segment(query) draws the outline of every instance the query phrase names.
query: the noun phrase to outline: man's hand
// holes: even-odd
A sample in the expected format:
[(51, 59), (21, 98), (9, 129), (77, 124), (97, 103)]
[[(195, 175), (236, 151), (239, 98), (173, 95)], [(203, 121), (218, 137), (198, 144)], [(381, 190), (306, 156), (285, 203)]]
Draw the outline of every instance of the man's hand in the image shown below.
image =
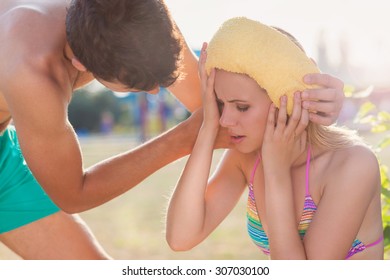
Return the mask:
[(328, 74), (323, 74), (318, 73), (314, 74), (309, 74), (304, 77), (304, 83), (311, 85), (317, 85), (321, 88), (312, 89), (308, 89), (302, 92), (301, 96), (303, 101), (302, 106), (309, 111), (309, 120), (315, 123), (325, 125), (331, 125), (337, 120), (344, 102), (344, 85), (341, 80)]

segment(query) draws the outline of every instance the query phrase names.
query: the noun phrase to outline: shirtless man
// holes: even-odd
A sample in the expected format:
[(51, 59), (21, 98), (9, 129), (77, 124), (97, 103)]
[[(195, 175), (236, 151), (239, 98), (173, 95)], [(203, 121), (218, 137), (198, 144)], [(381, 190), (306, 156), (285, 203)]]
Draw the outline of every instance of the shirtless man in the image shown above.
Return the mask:
[[(76, 135), (68, 120), (67, 109), (74, 90), (83, 86), (95, 79), (114, 91), (147, 91), (155, 94), (161, 86), (166, 87), (192, 112), (201, 106), (201, 102), (196, 58), (187, 46), (172, 20), (163, 2), (155, 0), (73, 0), (2, 0), (0, 4), (0, 209), (0, 240), (23, 259), (106, 259), (110, 257), (99, 245), (85, 224), (74, 214), (100, 205), (122, 194), (162, 167), (181, 157), (190, 153), (201, 121), (197, 114), (166, 133), (137, 148), (99, 163), (86, 170), (83, 169), (81, 152)], [(337, 79), (328, 75), (312, 75), (312, 83), (322, 85), (325, 89), (309, 92), (309, 98), (322, 100), (308, 103), (311, 108), (322, 113), (312, 115), (316, 121), (331, 124), (337, 117), (343, 101), (342, 83)], [(186, 74), (178, 80), (179, 71)]]

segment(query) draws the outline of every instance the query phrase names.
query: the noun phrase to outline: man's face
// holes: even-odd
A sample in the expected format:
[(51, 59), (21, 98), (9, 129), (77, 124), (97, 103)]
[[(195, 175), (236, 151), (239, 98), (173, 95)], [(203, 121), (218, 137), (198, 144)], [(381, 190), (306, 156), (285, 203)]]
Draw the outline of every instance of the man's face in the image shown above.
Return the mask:
[(115, 92), (146, 92), (150, 94), (156, 94), (160, 91), (160, 87), (158, 86), (152, 89), (147, 91), (138, 89), (130, 88), (124, 85), (119, 82), (109, 82), (99, 79), (97, 79), (100, 83), (111, 90)]

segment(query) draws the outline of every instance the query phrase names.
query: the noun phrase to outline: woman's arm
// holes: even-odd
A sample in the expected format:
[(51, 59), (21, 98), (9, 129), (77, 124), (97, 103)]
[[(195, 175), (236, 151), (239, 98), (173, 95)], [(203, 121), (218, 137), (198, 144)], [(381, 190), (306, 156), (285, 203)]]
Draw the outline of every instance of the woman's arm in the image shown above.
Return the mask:
[[(382, 235), (380, 207), (380, 176), (377, 160), (373, 153), (366, 148), (361, 146), (340, 150), (333, 154), (325, 176), (325, 186), (316, 212), (303, 241), (300, 239), (297, 228), (297, 220), (293, 197), (293, 190), (290, 170), (293, 160), (304, 150), (306, 136), (304, 132), (299, 138), (294, 140), (294, 131), (300, 131), (299, 125), (290, 125), (295, 122), (292, 116), (286, 126), (285, 114), (283, 99), (281, 107), (275, 126), (275, 108), (271, 107), (262, 150), (265, 184), (265, 201), (271, 257), (273, 259), (345, 259), (349, 250), (358, 234), (373, 242)], [(362, 225), (365, 220), (369, 220), (363, 230)]]
[(182, 36), (183, 44), (183, 51), (182, 70), (181, 68), (182, 75), (181, 79), (178, 80), (171, 86), (167, 89), (191, 112), (195, 112), (194, 111), (202, 106), (202, 95), (200, 81), (198, 73), (198, 58), (189, 46), (185, 40), (184, 36), (181, 34), (179, 35)]
[(345, 259), (349, 250), (352, 246), (353, 241), (357, 238), (362, 238), (362, 242), (370, 243), (376, 241), (383, 233), (381, 217), (380, 196), (381, 188), (378, 162), (375, 156), (368, 148), (361, 146), (357, 146), (339, 151), (332, 156), (331, 164), (328, 168), (324, 189), (315, 215), (305, 236), (304, 243), (305, 248), (308, 259)]
[[(204, 119), (191, 155), (190, 156), (175, 189), (169, 205), (167, 217), (166, 236), (168, 242), (172, 249), (177, 250), (188, 250), (202, 241), (223, 219), (236, 203), (237, 199), (243, 190), (237, 187), (237, 178), (243, 177), (231, 161), (222, 161), (213, 179), (208, 183), (209, 176), (212, 160), (214, 145), (218, 132), (219, 126), (219, 114), (214, 93), (214, 71), (207, 77), (204, 67), (206, 57), (205, 46), (202, 49), (201, 59), (199, 69), (202, 82), (204, 109)], [(228, 176), (230, 180), (225, 179)]]
[[(194, 171), (207, 168), (198, 166), (203, 165), (207, 164), (200, 161), (200, 156), (195, 158), (191, 156), (186, 166), (171, 198), (168, 208), (166, 226), (166, 239), (170, 247), (176, 251), (180, 251), (189, 250), (203, 241), (226, 217), (238, 202), (245, 188), (245, 179), (242, 175), (231, 150), (227, 150), (218, 165), (217, 169), (208, 182), (204, 175), (209, 173), (209, 169), (202, 171), (206, 174), (200, 174)], [(196, 153), (195, 148), (193, 154)]]
[(304, 130), (308, 122), (308, 112), (305, 110), (301, 110), (299, 94), (295, 94), (293, 112), (288, 122), (286, 113), (287, 101), (286, 95), (281, 98), (281, 104), (277, 119), (275, 122), (275, 106), (271, 104), (262, 147), (262, 154), (264, 173), (265, 195), (265, 203), (266, 215), (268, 226), (268, 235), (270, 247), (270, 257), (273, 259), (306, 259), (305, 249), (298, 233), (296, 221), (295, 210), (293, 195), (293, 189), (290, 171), (293, 162), (305, 151), (306, 141), (306, 133)]

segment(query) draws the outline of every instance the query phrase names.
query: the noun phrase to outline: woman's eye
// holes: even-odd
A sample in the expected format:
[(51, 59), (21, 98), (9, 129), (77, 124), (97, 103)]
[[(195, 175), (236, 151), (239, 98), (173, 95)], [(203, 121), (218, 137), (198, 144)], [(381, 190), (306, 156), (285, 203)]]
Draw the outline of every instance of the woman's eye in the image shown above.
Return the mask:
[(237, 106), (238, 111), (243, 112), (247, 111), (249, 107), (250, 106)]

